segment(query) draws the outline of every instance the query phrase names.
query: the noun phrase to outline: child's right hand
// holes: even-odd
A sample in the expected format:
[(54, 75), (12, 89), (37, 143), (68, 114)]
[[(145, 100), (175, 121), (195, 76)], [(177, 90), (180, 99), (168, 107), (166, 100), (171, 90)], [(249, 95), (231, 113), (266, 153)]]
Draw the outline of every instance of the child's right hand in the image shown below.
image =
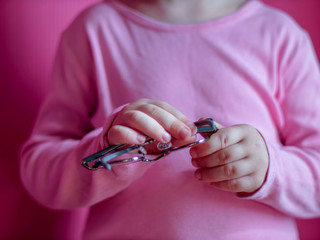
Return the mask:
[(147, 136), (152, 138), (162, 143), (169, 143), (173, 138), (179, 141), (189, 141), (196, 134), (196, 127), (191, 120), (190, 120), (179, 111), (165, 102), (147, 99), (141, 99), (130, 104), (123, 108), (116, 116), (107, 134), (108, 143), (112, 145), (117, 144), (141, 144), (145, 142)]

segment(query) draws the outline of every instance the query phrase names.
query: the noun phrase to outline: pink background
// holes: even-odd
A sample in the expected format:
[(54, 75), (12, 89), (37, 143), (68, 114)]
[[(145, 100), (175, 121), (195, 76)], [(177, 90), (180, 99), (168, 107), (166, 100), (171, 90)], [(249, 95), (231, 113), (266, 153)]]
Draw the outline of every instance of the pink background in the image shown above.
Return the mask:
[[(99, 0), (0, 0), (0, 113), (0, 159), (1, 163), (0, 174), (1, 191), (0, 196), (0, 239), (80, 239), (82, 221), (85, 217), (86, 210), (82, 209), (71, 211), (51, 211), (40, 206), (30, 198), (21, 185), (18, 173), (18, 152), (23, 141), (27, 138), (37, 114), (40, 105), (46, 93), (48, 86), (50, 70), (61, 31), (81, 9)], [(320, 21), (320, 0), (264, 0), (266, 2), (283, 9), (288, 12), (310, 33), (317, 51), (318, 57), (320, 56), (320, 31), (319, 27)], [(320, 218), (311, 220), (298, 220), (299, 227), (302, 240), (320, 239)]]

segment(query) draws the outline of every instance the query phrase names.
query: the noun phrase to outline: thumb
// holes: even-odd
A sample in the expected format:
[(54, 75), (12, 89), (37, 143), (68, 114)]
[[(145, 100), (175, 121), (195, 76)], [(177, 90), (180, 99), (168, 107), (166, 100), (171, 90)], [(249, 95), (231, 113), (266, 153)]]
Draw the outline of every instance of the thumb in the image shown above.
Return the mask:
[(221, 124), (215, 121), (214, 122), (218, 130), (219, 129), (223, 128), (225, 127)]

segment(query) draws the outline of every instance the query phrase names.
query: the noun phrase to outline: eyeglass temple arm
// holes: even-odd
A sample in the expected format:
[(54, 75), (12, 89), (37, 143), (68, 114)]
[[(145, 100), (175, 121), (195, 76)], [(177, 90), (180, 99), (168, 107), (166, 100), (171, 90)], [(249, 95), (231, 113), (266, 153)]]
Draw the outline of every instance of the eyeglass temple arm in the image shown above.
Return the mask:
[[(101, 159), (103, 156), (103, 158), (99, 163), (104, 165), (105, 167), (109, 169), (109, 164), (107, 163), (109, 160), (139, 148), (140, 147), (151, 143), (155, 141), (156, 140), (150, 139), (143, 144), (139, 145), (134, 145), (115, 152), (111, 152), (113, 151), (126, 145), (127, 144), (113, 145), (102, 150), (83, 159), (82, 165), (86, 168), (90, 170), (96, 170), (99, 168), (97, 167), (89, 167), (88, 163)], [(111, 153), (108, 155), (106, 154)]]
[(118, 145), (113, 145), (104, 149), (89, 156), (83, 159), (83, 163), (84, 162), (88, 163), (93, 161), (104, 156), (105, 155), (110, 152), (125, 145), (126, 144), (122, 144)]

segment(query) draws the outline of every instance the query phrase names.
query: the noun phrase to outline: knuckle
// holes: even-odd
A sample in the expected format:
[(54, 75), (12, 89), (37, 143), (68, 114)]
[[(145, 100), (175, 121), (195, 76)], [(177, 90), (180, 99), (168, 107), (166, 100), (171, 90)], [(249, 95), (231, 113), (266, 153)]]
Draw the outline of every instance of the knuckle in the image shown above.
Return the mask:
[(150, 101), (150, 100), (146, 98), (143, 98), (139, 99), (132, 103), (132, 105), (138, 106), (144, 104), (151, 102)]
[(118, 138), (120, 133), (118, 128), (116, 127), (118, 126), (112, 126), (108, 131), (106, 135), (106, 138), (109, 144), (113, 144), (117, 141), (119, 140), (116, 138)]
[(177, 119), (173, 119), (170, 123), (169, 126), (169, 130), (173, 135), (175, 138), (180, 139), (186, 139), (187, 137), (191, 137), (192, 133), (190, 128), (185, 125), (184, 123)]
[(155, 101), (154, 103), (161, 107), (166, 108), (171, 107), (171, 105), (165, 102), (161, 101)]
[(111, 143), (115, 141), (124, 141), (124, 139), (130, 139), (130, 133), (121, 129), (121, 127), (117, 125), (113, 126), (109, 129), (107, 136), (108, 141)]
[(107, 134), (108, 136), (112, 136), (116, 135), (118, 130), (117, 125), (112, 126), (108, 131)]
[(219, 161), (219, 164), (222, 165), (226, 164), (230, 158), (230, 154), (228, 152), (224, 151), (220, 152), (222, 153), (219, 153), (218, 157)]
[(139, 110), (148, 114), (152, 116), (158, 116), (160, 112), (160, 109), (156, 106), (152, 104), (143, 104), (139, 106)]
[(154, 105), (155, 104), (160, 107), (166, 109), (172, 109), (172, 107), (169, 103), (161, 101), (157, 100), (159, 101), (154, 101)]
[(241, 183), (239, 180), (240, 179), (234, 179), (229, 181), (228, 182), (228, 189), (232, 192), (240, 192), (242, 188)]
[(172, 120), (169, 125), (169, 130), (172, 132), (176, 132), (180, 130), (183, 126), (181, 122), (179, 120), (175, 119), (176, 120)]
[(236, 168), (231, 164), (226, 164), (228, 165), (223, 166), (223, 170), (225, 175), (227, 178), (231, 178), (231, 177), (235, 176), (236, 172)]
[(141, 115), (139, 111), (128, 110), (130, 111), (126, 111), (124, 114), (124, 118), (126, 119), (126, 122), (130, 123), (135, 122), (139, 122), (141, 118)]
[(117, 138), (122, 137), (123, 133), (123, 131), (122, 131), (120, 126), (119, 125), (115, 125), (113, 126), (108, 130), (107, 135), (108, 139), (119, 139)]
[(221, 148), (222, 149), (226, 147), (227, 145), (228, 147), (229, 139), (229, 138), (227, 134), (219, 134), (219, 140)]

